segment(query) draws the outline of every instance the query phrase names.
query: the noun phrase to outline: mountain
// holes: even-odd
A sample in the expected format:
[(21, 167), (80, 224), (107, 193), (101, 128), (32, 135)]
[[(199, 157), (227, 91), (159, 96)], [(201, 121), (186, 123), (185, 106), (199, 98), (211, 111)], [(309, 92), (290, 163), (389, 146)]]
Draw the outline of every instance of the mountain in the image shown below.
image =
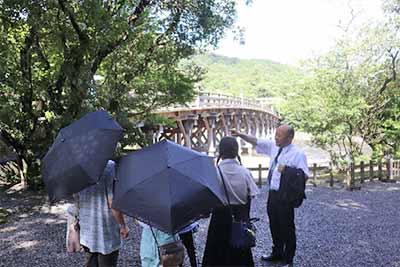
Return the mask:
[(291, 66), (263, 59), (243, 59), (233, 58), (212, 54), (201, 54), (195, 56), (191, 59), (195, 64), (203, 68), (207, 71), (203, 79), (199, 84), (206, 92), (221, 93), (226, 93), (238, 96), (242, 93), (246, 97), (284, 97), (293, 90), (293, 84), (302, 79), (303, 75), (299, 70)]

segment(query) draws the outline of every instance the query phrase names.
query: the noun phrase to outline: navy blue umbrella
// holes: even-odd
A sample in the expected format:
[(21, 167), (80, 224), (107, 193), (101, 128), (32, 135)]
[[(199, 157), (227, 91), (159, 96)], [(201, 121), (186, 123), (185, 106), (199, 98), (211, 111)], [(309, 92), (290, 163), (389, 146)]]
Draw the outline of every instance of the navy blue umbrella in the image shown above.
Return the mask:
[(97, 182), (101, 175), (105, 167), (107, 162), (113, 154), (117, 144), (122, 136), (123, 130), (119, 124), (105, 111), (96, 111), (87, 114), (80, 119), (60, 130), (54, 142), (47, 153), (42, 160), (42, 177), (51, 202), (54, 202), (79, 191)]
[(117, 170), (117, 180), (114, 193), (113, 208), (117, 209), (165, 232), (173, 234), (192, 222), (209, 213), (211, 209), (222, 205), (226, 202), (222, 188), (218, 180), (213, 158), (170, 141), (165, 140), (151, 146), (129, 154), (120, 159)]

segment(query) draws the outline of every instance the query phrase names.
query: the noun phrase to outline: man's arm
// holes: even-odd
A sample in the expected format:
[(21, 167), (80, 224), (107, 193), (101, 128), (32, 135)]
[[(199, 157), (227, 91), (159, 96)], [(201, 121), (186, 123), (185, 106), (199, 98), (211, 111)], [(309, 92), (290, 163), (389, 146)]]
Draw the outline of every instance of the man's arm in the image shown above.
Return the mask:
[(255, 146), (257, 145), (257, 138), (255, 136), (242, 133), (236, 130), (232, 130), (231, 132), (232, 136), (239, 137), (243, 139), (245, 141)]
[[(126, 225), (125, 220), (123, 214), (119, 211), (112, 208), (111, 208), (112, 214), (114, 218), (118, 223), (120, 226), (120, 232), (122, 239), (126, 239), (128, 235), (129, 231), (129, 229)], [(112, 200), (108, 199), (109, 204), (110, 208), (112, 205)]]

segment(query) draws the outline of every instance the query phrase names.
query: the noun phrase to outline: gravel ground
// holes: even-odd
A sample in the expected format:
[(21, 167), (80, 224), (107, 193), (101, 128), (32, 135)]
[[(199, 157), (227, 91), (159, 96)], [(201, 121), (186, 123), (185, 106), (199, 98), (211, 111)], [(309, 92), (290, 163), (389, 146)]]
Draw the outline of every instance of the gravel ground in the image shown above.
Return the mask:
[[(400, 183), (393, 183), (370, 182), (364, 185), (360, 191), (347, 191), (341, 188), (307, 187), (307, 199), (301, 208), (296, 210), (297, 242), (297, 253), (295, 259), (295, 266), (327, 266), (331, 267), (356, 266), (383, 266), (400, 267), (400, 212), (398, 208), (400, 201)], [(43, 201), (33, 197), (25, 197), (25, 205), (30, 204), (31, 208), (20, 207), (21, 199), (6, 197), (1, 193), (0, 198), (0, 207), (5, 208), (12, 212), (8, 222), (0, 225), (0, 266), (81, 266), (84, 259), (82, 254), (78, 253), (69, 254), (65, 252), (65, 238), (66, 220), (64, 212), (65, 203), (50, 208)], [(270, 266), (260, 261), (260, 256), (270, 251), (271, 243), (266, 212), (266, 189), (262, 188), (262, 192), (253, 203), (252, 212), (254, 217), (261, 217), (261, 221), (257, 223), (257, 247), (252, 251), (257, 267)], [(131, 232), (120, 253), (119, 266), (140, 266), (139, 255), (139, 246), (140, 228), (129, 218)], [(198, 257), (200, 261), (204, 247), (208, 224), (208, 219), (200, 221), (201, 227), (195, 235)]]

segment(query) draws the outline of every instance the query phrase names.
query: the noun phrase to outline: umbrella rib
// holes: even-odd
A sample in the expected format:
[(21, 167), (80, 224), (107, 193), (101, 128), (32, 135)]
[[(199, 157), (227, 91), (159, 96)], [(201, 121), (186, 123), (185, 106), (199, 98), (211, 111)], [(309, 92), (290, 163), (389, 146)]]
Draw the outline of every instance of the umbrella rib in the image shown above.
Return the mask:
[[(174, 171), (175, 171), (185, 177), (187, 177), (192, 181), (193, 181), (198, 184), (202, 186), (206, 186), (205, 185), (194, 179), (189, 176), (190, 175), (185, 174), (182, 172), (174, 168), (173, 167)], [(209, 187), (207, 187), (208, 188), (209, 190)], [(208, 184), (206, 185), (208, 186)]]
[(182, 161), (180, 161), (176, 163), (174, 163), (174, 166), (179, 164), (186, 163), (186, 162), (194, 160), (200, 158), (205, 157), (202, 155), (196, 155), (195, 157), (188, 159), (186, 159)]

